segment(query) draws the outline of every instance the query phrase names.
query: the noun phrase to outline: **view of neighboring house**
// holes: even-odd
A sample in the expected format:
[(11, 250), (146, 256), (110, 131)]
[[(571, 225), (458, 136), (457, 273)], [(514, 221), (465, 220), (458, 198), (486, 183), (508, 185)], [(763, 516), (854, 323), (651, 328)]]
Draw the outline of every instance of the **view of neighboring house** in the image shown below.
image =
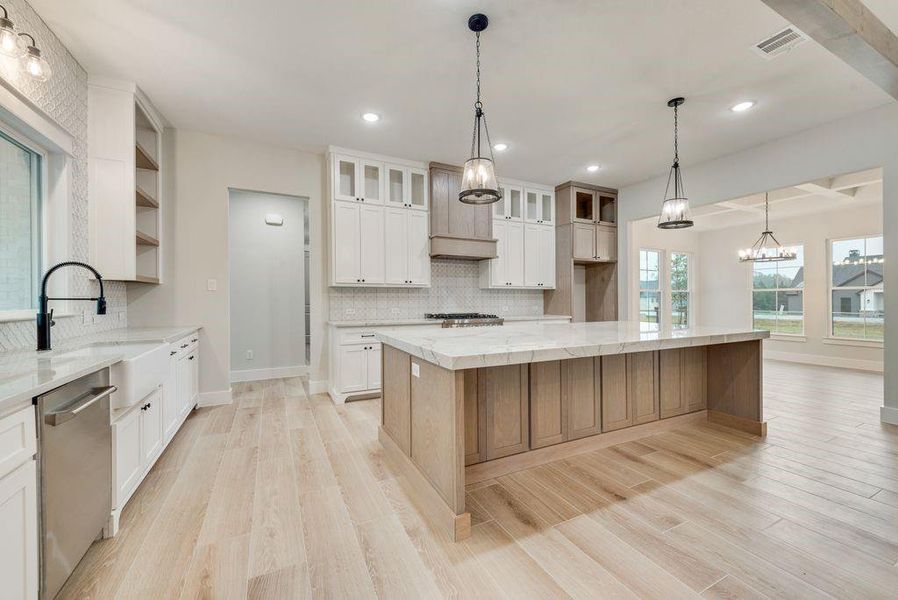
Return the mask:
[[(858, 251), (854, 250), (840, 262), (832, 264), (832, 309), (834, 314), (876, 317), (882, 317), (884, 313), (883, 264), (883, 255), (873, 255), (861, 256)], [(777, 308), (787, 311), (801, 310), (801, 292), (786, 293), (786, 305)], [(790, 286), (794, 288), (803, 288), (804, 280), (804, 267), (800, 267)]]

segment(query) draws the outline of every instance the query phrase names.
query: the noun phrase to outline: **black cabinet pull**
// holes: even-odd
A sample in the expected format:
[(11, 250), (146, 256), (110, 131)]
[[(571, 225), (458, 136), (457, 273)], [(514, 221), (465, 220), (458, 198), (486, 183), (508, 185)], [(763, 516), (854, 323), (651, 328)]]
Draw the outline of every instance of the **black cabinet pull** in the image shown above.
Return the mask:
[(194, 360), (195, 356), (191, 356), (187, 359), (191, 360)]
[(375, 337), (375, 334), (361, 334), (361, 337), (366, 338), (371, 338)]
[(177, 352), (175, 351), (170, 351), (170, 356), (173, 356), (177, 354)]
[(198, 340), (198, 338), (194, 338), (190, 341), (193, 343), (193, 342), (197, 342)]
[(184, 344), (179, 347), (182, 349), (187, 348), (188, 346), (188, 344)]

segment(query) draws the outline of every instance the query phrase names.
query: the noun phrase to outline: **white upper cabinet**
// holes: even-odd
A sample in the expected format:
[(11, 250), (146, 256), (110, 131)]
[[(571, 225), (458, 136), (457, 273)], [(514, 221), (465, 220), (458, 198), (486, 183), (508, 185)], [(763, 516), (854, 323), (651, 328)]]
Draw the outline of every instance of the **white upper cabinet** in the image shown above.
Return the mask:
[(523, 203), (523, 187), (499, 183), (499, 187), (502, 192), (502, 198), (497, 202), (493, 204), (493, 218), (498, 219), (518, 221), (522, 221), (524, 212)]
[(554, 224), (554, 192), (543, 190), (528, 188), (524, 188), (524, 211), (525, 221), (529, 223), (542, 224)]
[(430, 282), (429, 232), (429, 192), (428, 175), (424, 165), (368, 155), (355, 156), (353, 151), (332, 152), (330, 158), (332, 167), (330, 212), (331, 216), (331, 247), (330, 286), (380, 287), (428, 286)]
[(499, 181), (503, 196), (501, 200), (493, 204), (493, 235), (497, 240), (497, 258), (481, 262), (480, 286), (486, 288), (499, 288), (552, 289), (555, 285), (555, 192), (535, 185), (517, 184)]

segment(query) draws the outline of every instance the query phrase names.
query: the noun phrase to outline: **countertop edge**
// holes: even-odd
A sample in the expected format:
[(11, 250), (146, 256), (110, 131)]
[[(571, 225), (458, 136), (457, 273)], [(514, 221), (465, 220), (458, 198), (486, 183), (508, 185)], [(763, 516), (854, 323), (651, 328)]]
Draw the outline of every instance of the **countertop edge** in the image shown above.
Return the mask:
[[(350, 321), (328, 320), (326, 325), (336, 328), (377, 327), (411, 326), (418, 325), (439, 325), (442, 321), (431, 319), (408, 319), (404, 320), (387, 321), (379, 320), (366, 320)], [(533, 321), (567, 321), (571, 320), (571, 316), (551, 315), (537, 315), (533, 316), (524, 316), (502, 317), (505, 321), (511, 323)]]

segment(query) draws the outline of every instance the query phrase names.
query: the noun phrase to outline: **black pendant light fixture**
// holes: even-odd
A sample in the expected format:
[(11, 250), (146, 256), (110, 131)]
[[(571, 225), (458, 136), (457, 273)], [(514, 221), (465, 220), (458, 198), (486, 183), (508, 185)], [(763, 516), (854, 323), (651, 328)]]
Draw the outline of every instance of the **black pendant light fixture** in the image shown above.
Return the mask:
[[(468, 28), (476, 34), (476, 100), (474, 104), (474, 129), (471, 146), (470, 158), (465, 162), (462, 180), (462, 190), (459, 194), (459, 201), (468, 204), (490, 204), (498, 201), (501, 197), (495, 173), (491, 142), (481, 99), (480, 68), (480, 35), (487, 27), (489, 22), (487, 16), (479, 13), (471, 16), (468, 20)], [(486, 137), (486, 146), (490, 157), (482, 156), (482, 139), (481, 128)]]
[(769, 193), (765, 193), (765, 228), (760, 237), (751, 248), (745, 249), (739, 251), (739, 258), (740, 262), (778, 262), (796, 259), (797, 253), (794, 248), (783, 247), (778, 241), (770, 229), (769, 222)]
[(677, 97), (668, 101), (667, 106), (674, 108), (674, 160), (670, 171), (661, 213), (657, 226), (661, 229), (679, 229), (692, 227), (694, 223), (691, 219), (691, 212), (688, 198), (686, 195), (679, 163), (678, 148), (678, 108), (685, 103), (685, 98)]

